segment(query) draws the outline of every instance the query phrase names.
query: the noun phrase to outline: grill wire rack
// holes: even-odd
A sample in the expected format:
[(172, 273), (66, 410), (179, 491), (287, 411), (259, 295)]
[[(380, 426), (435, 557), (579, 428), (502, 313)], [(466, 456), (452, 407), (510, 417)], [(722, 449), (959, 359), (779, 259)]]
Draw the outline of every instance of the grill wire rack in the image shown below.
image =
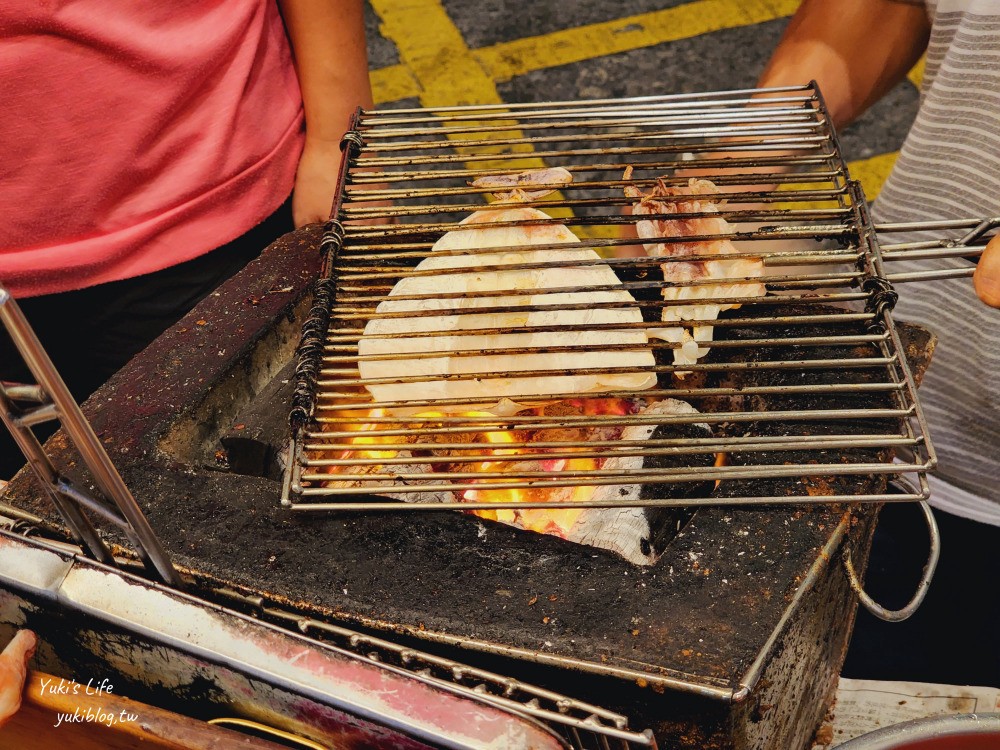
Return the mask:
[[(930, 495), (925, 473), (937, 463), (891, 308), (895, 299), (861, 186), (851, 180), (819, 92), (814, 86), (580, 102), (359, 112), (347, 136), (335, 213), (322, 242), (326, 263), (300, 349), (283, 504), (297, 511), (451, 509), (494, 511), (510, 508), (644, 506), (922, 500)], [(759, 273), (727, 278), (728, 291), (710, 293), (715, 303), (736, 305), (719, 316), (708, 355), (686, 364), (671, 359), (680, 343), (652, 337), (613, 343), (484, 348), (475, 334), (494, 342), (516, 332), (552, 332), (586, 341), (606, 330), (643, 335), (712, 281), (667, 281), (673, 260), (636, 253), (634, 204), (625, 187), (648, 194), (658, 184), (670, 188), (669, 212), (645, 218), (695, 222), (682, 240), (699, 244), (682, 262), (719, 259), (706, 245), (730, 241), (727, 259), (757, 262)], [(579, 239), (530, 246), (549, 254), (496, 261), (501, 254), (524, 251), (524, 245), (432, 251), (442, 234), (468, 231), (467, 216), (499, 206), (478, 180), (544, 167), (562, 167), (574, 178), (547, 196), (529, 195), (522, 205), (539, 209), (551, 218), (505, 222), (486, 214), (476, 228), (533, 230), (538, 225), (562, 224)], [(503, 371), (512, 354), (596, 353), (587, 367), (572, 372), (600, 378), (655, 372), (654, 387), (545, 394), (548, 402), (610, 399), (625, 413), (588, 413), (577, 405), (553, 412), (528, 397), (500, 415), (492, 383), (532, 371)], [(582, 267), (613, 269), (617, 283), (604, 286), (545, 286), (539, 305), (522, 301), (539, 289), (464, 290), (447, 287), (455, 267), (419, 265), (428, 256), (449, 255), (488, 274), (510, 269), (561, 273)], [(409, 350), (398, 341), (446, 335), (460, 314), (555, 311), (566, 315), (548, 326), (471, 325), (464, 351)], [(386, 385), (432, 389), (461, 381), (485, 383), (483, 396), (386, 398)], [(449, 355), (493, 363), (472, 373), (419, 374), (424, 360)], [(640, 309), (642, 320), (597, 324), (578, 310), (606, 311)], [(436, 277), (443, 278), (441, 290), (422, 294), (392, 292), (403, 281)], [(693, 203), (687, 187), (692, 177), (711, 180), (720, 192)], [(697, 406), (698, 413), (643, 411), (666, 398)], [(617, 366), (639, 352), (653, 355), (649, 366)], [(586, 297), (601, 290), (632, 295), (627, 302)], [(887, 490), (888, 479), (910, 477), (902, 493)], [(677, 243), (682, 237), (668, 232), (642, 242)], [(583, 247), (597, 252), (593, 260), (566, 260)], [(399, 320), (412, 322), (404, 335), (384, 334)], [(577, 486), (596, 488), (585, 500), (571, 492)], [(478, 297), (477, 306), (461, 310), (462, 298)], [(741, 291), (763, 283), (764, 297)], [(384, 343), (362, 352), (364, 339)]]
[(883, 261), (889, 263), (901, 261), (933, 262), (937, 267), (898, 271), (890, 265), (886, 277), (893, 284), (963, 278), (971, 278), (975, 269), (975, 262), (982, 253), (988, 240), (1000, 225), (1000, 217), (957, 219), (933, 222), (905, 222), (889, 224), (876, 224), (875, 228), (879, 235)]

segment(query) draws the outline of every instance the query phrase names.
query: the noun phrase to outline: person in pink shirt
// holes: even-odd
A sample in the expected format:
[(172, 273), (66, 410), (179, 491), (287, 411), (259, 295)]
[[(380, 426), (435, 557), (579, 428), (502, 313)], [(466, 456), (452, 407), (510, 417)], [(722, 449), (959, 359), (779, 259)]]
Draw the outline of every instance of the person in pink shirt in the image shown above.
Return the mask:
[[(0, 99), (5, 105), (0, 123), (0, 280), (18, 301), (76, 397), (83, 399), (141, 349), (282, 233), (329, 216), (341, 156), (339, 142), (356, 107), (371, 105), (361, 0), (176, 0), (170, 3), (112, 3), (107, 0), (51, 0), (27, 5), (0, 1)], [(6, 335), (0, 332), (0, 380), (28, 381)], [(0, 480), (22, 463), (10, 441), (0, 443)]]

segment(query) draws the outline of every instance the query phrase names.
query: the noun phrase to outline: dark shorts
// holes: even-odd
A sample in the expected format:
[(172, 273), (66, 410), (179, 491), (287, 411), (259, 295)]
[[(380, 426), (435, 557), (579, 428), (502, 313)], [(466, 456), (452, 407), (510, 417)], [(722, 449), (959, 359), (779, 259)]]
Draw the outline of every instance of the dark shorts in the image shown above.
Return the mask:
[[(99, 285), (81, 290), (18, 300), (18, 304), (76, 399), (82, 402), (120, 368), (221, 284), (258, 256), (271, 242), (294, 228), (289, 200), (266, 220), (235, 240), (198, 258), (149, 275)], [(0, 380), (25, 383), (34, 383), (5, 330), (0, 325)], [(4, 428), (0, 424), (0, 479), (8, 479), (25, 461)], [(51, 423), (34, 428), (41, 439), (53, 432)]]

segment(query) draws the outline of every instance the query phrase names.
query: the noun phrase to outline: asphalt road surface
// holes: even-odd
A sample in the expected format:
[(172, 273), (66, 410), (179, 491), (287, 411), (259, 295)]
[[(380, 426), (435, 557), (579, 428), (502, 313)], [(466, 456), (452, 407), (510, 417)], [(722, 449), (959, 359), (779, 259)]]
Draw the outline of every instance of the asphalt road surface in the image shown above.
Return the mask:
[[(799, 0), (634, 0), (620, 3), (603, 0), (535, 0), (531, 2), (513, 0), (368, 0), (366, 11), (370, 63), (375, 100), (379, 108), (573, 100), (726, 90), (753, 86)], [(870, 199), (875, 197), (891, 167), (917, 109), (920, 65), (862, 119), (841, 133), (841, 143), (853, 178), (861, 180)]]

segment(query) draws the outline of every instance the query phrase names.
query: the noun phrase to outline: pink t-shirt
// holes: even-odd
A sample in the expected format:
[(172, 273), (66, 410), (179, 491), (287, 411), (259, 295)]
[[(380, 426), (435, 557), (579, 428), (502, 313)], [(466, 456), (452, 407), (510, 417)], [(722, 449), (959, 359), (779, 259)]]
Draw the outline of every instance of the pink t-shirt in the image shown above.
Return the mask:
[(290, 194), (303, 140), (302, 103), (288, 42), (275, 0), (185, 0), (130, 2), (103, 0), (0, 0), (0, 279), (16, 297), (66, 291), (161, 270), (201, 255), (239, 236), (273, 212)]

